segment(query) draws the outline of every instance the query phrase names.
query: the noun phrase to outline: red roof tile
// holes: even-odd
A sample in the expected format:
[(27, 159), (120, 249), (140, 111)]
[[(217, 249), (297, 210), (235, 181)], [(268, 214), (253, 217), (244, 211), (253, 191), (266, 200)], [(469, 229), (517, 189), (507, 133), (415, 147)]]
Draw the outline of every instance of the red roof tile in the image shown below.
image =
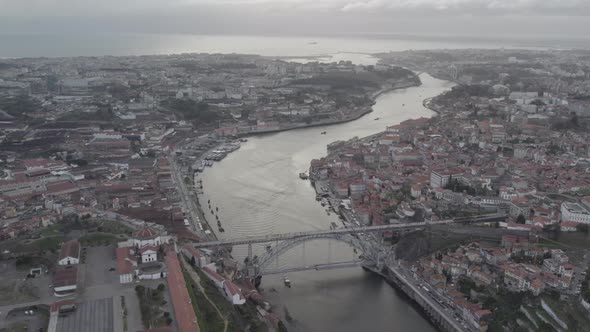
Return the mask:
[(120, 247), (116, 249), (117, 269), (118, 274), (127, 274), (132, 272), (134, 267), (134, 262), (136, 262), (135, 258), (131, 255), (129, 247)]
[(69, 181), (62, 181), (58, 182), (50, 183), (46, 185), (48, 194), (49, 193), (56, 194), (78, 191), (78, 189), (74, 184)]
[(145, 226), (137, 231), (134, 235), (135, 238), (142, 240), (153, 239), (159, 235), (157, 231), (153, 229), (148, 226)]
[(77, 266), (68, 266), (66, 267), (58, 267), (55, 272), (53, 284), (54, 287), (60, 287), (73, 285), (77, 285), (77, 273), (78, 271)]
[(220, 282), (222, 282), (226, 279), (219, 274), (211, 268), (209, 266), (205, 266), (204, 268), (203, 266), (203, 271), (208, 275), (214, 279)]
[(140, 251), (142, 254), (147, 251), (149, 250), (157, 252), (159, 248), (156, 246), (151, 246), (147, 245), (149, 246), (143, 246), (140, 250)]
[(76, 240), (71, 240), (62, 244), (60, 251), (59, 259), (61, 260), (65, 258), (70, 257), (79, 259), (80, 253), (80, 243)]
[(173, 307), (179, 332), (198, 332), (200, 331), (195, 313), (191, 304), (191, 302), (182, 272), (179, 261), (174, 251), (168, 251), (165, 258), (165, 262), (168, 270), (167, 281)]
[(197, 258), (201, 257), (201, 255), (199, 251), (196, 248), (189, 244), (185, 244), (183, 247), (183, 249), (184, 249), (193, 256), (197, 259)]

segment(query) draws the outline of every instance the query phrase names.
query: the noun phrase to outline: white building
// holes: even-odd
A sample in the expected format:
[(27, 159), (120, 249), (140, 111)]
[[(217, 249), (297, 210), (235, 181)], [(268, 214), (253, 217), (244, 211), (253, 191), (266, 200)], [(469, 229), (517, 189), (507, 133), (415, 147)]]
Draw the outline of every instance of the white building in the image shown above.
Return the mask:
[(168, 243), (170, 236), (161, 234), (155, 229), (145, 225), (144, 227), (135, 232), (132, 238), (118, 244), (117, 253), (117, 271), (119, 275), (121, 283), (129, 283), (136, 279), (158, 279), (166, 276), (166, 271), (162, 263), (158, 262), (158, 253), (160, 245)]
[(80, 243), (76, 240), (72, 240), (64, 243), (60, 250), (60, 254), (58, 262), (58, 265), (64, 266), (73, 265), (79, 264), (80, 254)]
[(208, 264), (209, 263), (208, 258), (208, 256), (199, 250), (196, 249), (196, 248), (189, 244), (185, 244), (182, 248), (181, 251), (184, 256), (190, 261), (194, 258), (195, 264), (196, 266), (201, 268)]
[(561, 206), (561, 221), (569, 221), (581, 223), (590, 224), (590, 211), (582, 205), (577, 203), (563, 202)]
[(459, 172), (455, 172), (447, 170), (441, 171), (433, 171), (435, 170), (431, 171), (430, 180), (430, 185), (433, 189), (436, 188), (445, 187), (453, 177), (457, 177), (461, 175), (463, 175)]
[(140, 249), (141, 257), (141, 261), (142, 263), (153, 262), (157, 261), (157, 255), (158, 247), (152, 246), (145, 246)]
[(75, 292), (77, 288), (77, 266), (61, 266), (56, 269), (53, 280), (53, 288), (55, 296), (60, 297), (68, 296)]
[(240, 305), (245, 304), (246, 300), (242, 293), (240, 288), (235, 284), (229, 280), (225, 280), (223, 284), (223, 289), (225, 297), (234, 305)]
[(131, 248), (127, 247), (120, 247), (116, 249), (117, 267), (117, 271), (119, 274), (120, 279), (120, 283), (129, 283), (133, 281), (137, 265), (137, 261), (132, 253)]
[(159, 232), (148, 226), (146, 226), (136, 231), (133, 237), (133, 246), (140, 248), (146, 246), (158, 246), (165, 242), (163, 240)]
[(239, 287), (229, 280), (225, 279), (224, 277), (217, 273), (215, 264), (210, 264), (203, 267), (203, 271), (215, 284), (222, 292), (226, 299), (234, 305), (243, 305), (246, 301)]

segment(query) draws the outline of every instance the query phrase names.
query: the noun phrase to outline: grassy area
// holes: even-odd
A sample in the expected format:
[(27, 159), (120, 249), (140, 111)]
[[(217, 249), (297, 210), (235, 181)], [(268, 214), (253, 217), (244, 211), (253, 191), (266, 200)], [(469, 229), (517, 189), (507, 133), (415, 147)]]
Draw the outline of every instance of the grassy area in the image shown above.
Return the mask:
[(198, 321), (199, 327), (201, 332), (208, 332), (223, 331), (224, 323), (213, 307), (205, 298), (196, 285), (195, 285), (187, 271), (183, 267), (183, 273), (187, 289), (191, 298), (191, 302)]
[(550, 249), (557, 249), (555, 248), (566, 249), (563, 247), (567, 246), (567, 244), (556, 242), (558, 241), (550, 240), (545, 238), (541, 238), (539, 241), (538, 246)]
[(64, 239), (62, 236), (58, 235), (59, 236), (51, 236), (43, 238), (36, 240), (22, 240), (17, 239), (13, 240), (9, 240), (0, 242), (0, 251), (7, 251), (11, 253), (20, 253), (27, 254), (44, 252), (49, 251), (56, 252), (64, 241)]
[(108, 233), (91, 233), (80, 237), (79, 240), (83, 246), (92, 246), (107, 245), (116, 243), (121, 241), (125, 241), (126, 239), (125, 237), (121, 237)]
[(76, 215), (68, 215), (64, 217), (58, 223), (41, 229), (36, 233), (42, 236), (48, 236), (62, 234), (67, 234), (74, 230), (82, 231), (97, 232), (116, 234), (125, 234), (129, 235), (132, 233), (132, 229), (124, 224), (116, 220), (106, 219), (93, 219), (89, 216), (85, 216), (81, 218)]
[(0, 329), (0, 332), (27, 332), (28, 330), (28, 324), (26, 321), (22, 321), (20, 322), (16, 322), (12, 324), (8, 327)]
[[(555, 312), (558, 317), (568, 325), (567, 331), (584, 332), (590, 332), (590, 319), (588, 319), (586, 311), (582, 308), (576, 299), (571, 299), (561, 300), (558, 292), (547, 292), (537, 297), (528, 292), (518, 293), (508, 291), (504, 289), (500, 289), (498, 293), (488, 290), (483, 289), (477, 299), (484, 309), (490, 309), (494, 314), (494, 318), (489, 327), (488, 331), (493, 332), (507, 331), (507, 329), (518, 331), (525, 331), (528, 329), (518, 326), (517, 321), (525, 322), (529, 327), (540, 326), (536, 331), (553, 331), (554, 329), (548, 324), (543, 322), (539, 315), (555, 326), (558, 326), (557, 322), (546, 313), (541, 305), (541, 298)], [(527, 317), (520, 309), (522, 307), (526, 309), (534, 321), (530, 321)]]
[(165, 305), (164, 295), (165, 285), (161, 284), (155, 289), (138, 285), (135, 289), (139, 300), (142, 323), (146, 329), (168, 326), (172, 323), (172, 319), (170, 313), (162, 311), (161, 307)]
[(268, 329), (266, 325), (258, 318), (258, 316), (255, 305), (248, 302), (246, 304), (236, 307), (242, 318), (243, 318), (250, 323), (249, 331), (253, 332), (260, 331), (267, 331)]
[(223, 118), (223, 112), (217, 112), (211, 109), (209, 105), (205, 102), (198, 102), (188, 99), (185, 100), (181, 99), (167, 99), (162, 102), (162, 106), (163, 106), (169, 109), (186, 120), (197, 120), (203, 123), (211, 123)]
[(558, 317), (568, 325), (568, 331), (590, 332), (590, 320), (587, 315), (578, 303), (573, 304), (568, 301), (561, 301), (547, 295), (542, 295), (542, 298), (551, 308), (558, 316)]
[(31, 243), (32, 248), (36, 248), (40, 251), (57, 250), (62, 246), (60, 245), (64, 242), (64, 238), (61, 236), (53, 236), (49, 237), (46, 237), (35, 241)]
[(32, 301), (39, 298), (35, 296), (33, 286), (27, 281), (23, 281), (19, 279), (18, 281), (8, 282), (3, 282), (0, 286), (0, 305), (5, 305), (17, 303), (22, 303)]
[(44, 228), (40, 230), (39, 235), (44, 236), (42, 237), (57, 236), (61, 234), (62, 233), (58, 224), (55, 224)]
[(201, 285), (208, 297), (217, 307), (224, 315), (232, 314), (234, 311), (233, 305), (222, 295), (220, 291), (212, 281), (199, 269), (195, 269), (199, 275), (199, 277), (201, 280)]
[(97, 231), (99, 232), (115, 234), (122, 234), (131, 235), (133, 231), (131, 228), (115, 220), (92, 220), (91, 222), (96, 225)]

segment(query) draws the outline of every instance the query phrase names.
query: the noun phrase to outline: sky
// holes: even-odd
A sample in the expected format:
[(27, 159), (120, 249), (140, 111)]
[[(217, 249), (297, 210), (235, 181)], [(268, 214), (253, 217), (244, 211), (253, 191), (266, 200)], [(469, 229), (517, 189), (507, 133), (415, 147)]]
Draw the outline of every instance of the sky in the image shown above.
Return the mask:
[(219, 34), (316, 35), (364, 35), (404, 35), (499, 36), (509, 38), (516, 36), (544, 36), (576, 38), (584, 38), (590, 26), (590, 0), (0, 0), (0, 34), (15, 33), (82, 33), (105, 32)]

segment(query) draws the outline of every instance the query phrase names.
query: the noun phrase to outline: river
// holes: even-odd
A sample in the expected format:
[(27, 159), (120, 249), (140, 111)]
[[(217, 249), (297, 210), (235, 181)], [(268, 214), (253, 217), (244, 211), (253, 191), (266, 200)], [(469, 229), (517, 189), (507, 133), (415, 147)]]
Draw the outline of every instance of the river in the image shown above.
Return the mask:
[[(346, 140), (355, 136), (363, 137), (382, 131), (388, 126), (412, 118), (432, 116), (432, 112), (422, 106), (423, 99), (437, 95), (451, 87), (451, 83), (422, 74), (422, 86), (388, 92), (378, 97), (371, 113), (355, 121), (337, 125), (301, 129), (253, 137), (238, 150), (203, 173), (203, 181), (205, 192), (200, 201), (211, 200), (211, 205), (219, 208), (219, 216), (226, 231), (220, 237), (235, 237), (300, 231), (329, 229), (330, 223), (339, 221), (334, 214), (328, 215), (325, 210), (315, 199), (315, 192), (309, 182), (300, 180), (297, 173), (308, 170), (310, 161), (326, 155), (326, 145), (336, 140)], [(293, 283), (292, 289), (282, 286), (281, 276), (263, 277), (264, 295), (283, 313), (282, 306), (286, 306), (296, 323), (288, 327), (290, 331), (381, 331), (394, 329), (400, 331), (434, 331), (433, 327), (410, 303), (391, 287), (379, 278), (358, 268), (291, 273), (287, 276)], [(295, 249), (281, 257), (275, 266), (300, 266), (308, 264), (352, 259), (355, 255), (350, 248), (340, 243), (328, 241), (316, 241)], [(233, 254), (240, 261), (246, 256), (246, 247), (235, 247)], [(265, 249), (257, 246), (257, 253)], [(208, 216), (208, 220), (215, 220), (213, 216)]]

